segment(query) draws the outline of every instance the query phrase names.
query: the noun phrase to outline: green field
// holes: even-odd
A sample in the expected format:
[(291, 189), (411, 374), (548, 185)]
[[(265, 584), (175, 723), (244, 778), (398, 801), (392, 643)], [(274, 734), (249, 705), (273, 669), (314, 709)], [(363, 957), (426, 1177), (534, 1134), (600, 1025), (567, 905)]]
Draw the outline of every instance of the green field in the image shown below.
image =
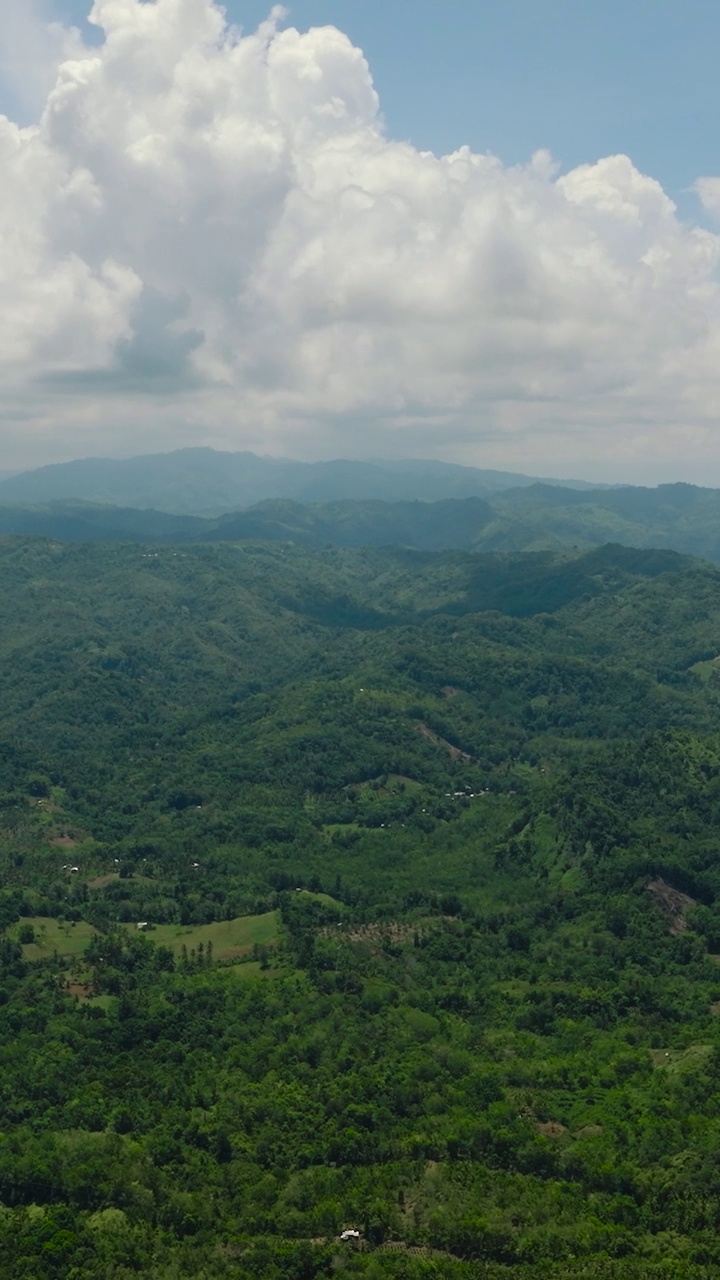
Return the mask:
[(310, 891), (301, 888), (298, 892), (307, 899), (316, 901), (337, 910), (341, 913), (345, 910), (345, 905), (336, 898), (327, 893)]
[[(190, 951), (202, 943), (205, 948), (211, 942), (215, 961), (237, 959), (247, 954), (255, 944), (273, 946), (277, 941), (279, 933), (279, 916), (276, 911), (260, 915), (238, 917), (232, 920), (194, 926), (160, 925), (144, 931), (155, 944), (170, 947), (176, 955), (180, 955), (183, 945)], [(75, 923), (61, 922), (51, 917), (33, 917), (24, 919), (13, 931), (13, 936), (19, 936), (22, 926), (32, 925), (36, 941), (23, 946), (24, 958), (31, 961), (49, 957), (54, 953), (71, 958), (80, 957), (96, 932), (93, 926), (81, 921)], [(127, 924), (126, 929), (137, 933), (137, 924)]]
[(12, 931), (12, 936), (19, 937), (22, 928), (28, 925), (33, 927), (36, 941), (23, 946), (24, 958), (31, 961), (47, 958), (57, 952), (60, 956), (76, 957), (82, 954), (90, 941), (96, 935), (96, 930), (88, 923), (81, 921), (74, 923), (64, 921), (60, 922), (55, 918), (38, 916), (23, 919)]
[[(185, 926), (172, 924), (155, 926), (145, 931), (147, 935), (154, 943), (171, 948), (177, 957), (185, 946), (190, 951), (197, 948), (201, 942), (205, 948), (211, 941), (215, 960), (238, 959), (247, 954), (255, 944), (269, 946), (276, 944), (279, 933), (279, 915), (276, 911), (260, 915), (238, 917), (232, 920), (200, 925)], [(132, 931), (137, 931), (137, 924), (125, 926)]]
[(705, 685), (720, 668), (720, 657), (715, 657), (709, 660), (700, 661), (692, 665), (689, 670), (700, 678)]
[(259, 961), (248, 961), (244, 963), (231, 966), (224, 971), (234, 980), (248, 981), (255, 978), (268, 979), (277, 978), (289, 971), (273, 965), (264, 969)]

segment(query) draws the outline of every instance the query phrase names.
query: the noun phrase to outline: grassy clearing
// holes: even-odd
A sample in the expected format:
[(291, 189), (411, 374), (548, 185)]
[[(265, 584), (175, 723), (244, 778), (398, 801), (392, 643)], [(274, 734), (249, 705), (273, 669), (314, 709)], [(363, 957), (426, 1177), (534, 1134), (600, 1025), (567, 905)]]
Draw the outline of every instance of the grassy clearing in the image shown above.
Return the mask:
[(252, 978), (259, 978), (271, 979), (287, 975), (288, 971), (272, 965), (263, 969), (259, 961), (249, 961), (242, 964), (234, 965), (223, 972), (231, 975), (233, 980), (247, 981)]
[[(87, 887), (92, 890), (98, 890), (103, 888), (112, 883), (119, 882), (121, 879), (119, 872), (114, 871), (95, 876), (86, 880)], [(129, 886), (139, 884), (153, 885), (155, 882), (152, 878), (139, 873), (134, 873), (126, 882)]]
[(696, 1043), (691, 1045), (684, 1049), (672, 1049), (668, 1050), (654, 1049), (650, 1051), (655, 1068), (667, 1070), (671, 1073), (678, 1073), (701, 1066), (704, 1061), (712, 1051), (712, 1045)]
[[(255, 944), (269, 946), (276, 944), (279, 934), (279, 915), (276, 911), (260, 915), (239, 917), (232, 920), (202, 925), (185, 926), (173, 924), (159, 925), (145, 931), (154, 943), (171, 948), (177, 957), (181, 952), (184, 945), (189, 953), (201, 943), (206, 947), (212, 941), (213, 956), (215, 960), (237, 959), (247, 954)], [(137, 924), (125, 926), (132, 931), (137, 931)]]
[(321, 892), (315, 892), (304, 889), (299, 889), (298, 892), (305, 897), (323, 904), (341, 912), (345, 911), (345, 906), (337, 899), (328, 894)]
[(114, 1009), (118, 1002), (118, 997), (110, 995), (95, 995), (81, 998), (83, 1003), (93, 1007), (103, 1009), (106, 1013)]
[[(159, 925), (146, 931), (149, 938), (156, 944), (170, 947), (177, 957), (185, 945), (189, 953), (202, 942), (205, 947), (212, 942), (214, 960), (238, 959), (250, 952), (254, 944), (272, 946), (277, 942), (279, 934), (279, 916), (276, 911), (260, 915), (239, 917), (232, 920), (193, 926)], [(98, 931), (86, 922), (60, 922), (55, 918), (39, 917), (24, 918), (12, 929), (12, 937), (19, 938), (22, 927), (32, 925), (36, 941), (23, 945), (23, 955), (29, 962), (52, 956), (55, 952), (64, 957), (79, 958)], [(133, 923), (125, 926), (130, 932), (137, 932), (137, 925)]]
[(708, 683), (713, 674), (720, 669), (720, 656), (709, 660), (697, 662), (688, 669), (698, 676), (703, 683)]
[(25, 917), (12, 929), (12, 936), (17, 939), (25, 926), (29, 925), (33, 927), (36, 941), (23, 945), (23, 954), (26, 960), (33, 961), (49, 957), (55, 952), (62, 956), (75, 957), (81, 955), (97, 931), (88, 923), (81, 921), (74, 923), (60, 922), (53, 917)]
[(350, 792), (375, 793), (379, 798), (404, 792), (411, 793), (419, 793), (427, 790), (426, 785), (405, 775), (397, 774), (391, 774), (348, 785), (346, 790)]

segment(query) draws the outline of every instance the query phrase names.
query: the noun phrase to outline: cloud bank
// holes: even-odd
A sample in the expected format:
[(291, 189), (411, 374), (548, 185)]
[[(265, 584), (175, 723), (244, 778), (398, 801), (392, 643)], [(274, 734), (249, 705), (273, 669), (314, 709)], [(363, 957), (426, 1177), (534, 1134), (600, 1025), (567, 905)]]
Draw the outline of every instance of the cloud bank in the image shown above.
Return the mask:
[[(278, 7), (253, 34), (233, 30), (213, 0), (97, 0), (88, 17), (104, 38), (97, 47), (85, 47), (78, 33), (53, 31), (42, 47), (58, 51), (42, 113), (30, 128), (0, 115), (0, 466), (92, 453), (121, 455), (194, 443), (305, 456), (420, 455), (608, 478), (720, 477), (718, 410), (720, 406), (720, 235), (683, 222), (660, 185), (618, 154), (561, 174), (545, 152), (514, 168), (464, 147), (442, 158), (387, 137), (364, 54), (333, 26), (297, 32)], [(720, 213), (720, 178), (703, 178), (696, 189), (710, 216)]]

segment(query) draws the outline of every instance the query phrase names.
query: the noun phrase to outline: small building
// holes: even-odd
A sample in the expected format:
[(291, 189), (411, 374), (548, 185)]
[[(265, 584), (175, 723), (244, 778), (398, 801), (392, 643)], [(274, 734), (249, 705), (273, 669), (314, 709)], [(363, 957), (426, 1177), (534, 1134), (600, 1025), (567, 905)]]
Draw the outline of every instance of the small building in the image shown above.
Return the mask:
[(145, 921), (137, 922), (137, 930), (144, 930), (148, 928), (149, 922)]
[(359, 1240), (361, 1234), (359, 1230), (353, 1229), (345, 1229), (340, 1234), (340, 1240), (344, 1241), (355, 1240)]

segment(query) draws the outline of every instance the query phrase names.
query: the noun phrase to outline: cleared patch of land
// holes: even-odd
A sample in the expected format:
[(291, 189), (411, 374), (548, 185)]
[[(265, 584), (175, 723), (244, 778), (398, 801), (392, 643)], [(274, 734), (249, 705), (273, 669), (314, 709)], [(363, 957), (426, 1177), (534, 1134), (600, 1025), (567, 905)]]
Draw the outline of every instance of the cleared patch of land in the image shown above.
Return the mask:
[[(97, 890), (105, 888), (108, 884), (120, 881), (121, 878), (119, 872), (113, 871), (96, 876), (86, 881), (88, 888), (92, 890)], [(153, 880), (149, 877), (145, 876), (140, 873), (133, 873), (132, 877), (128, 877), (128, 884), (152, 884)]]
[(299, 889), (298, 892), (305, 897), (342, 912), (345, 910), (345, 906), (337, 899), (326, 893), (320, 892), (316, 892), (304, 889)]
[(669, 933), (676, 937), (688, 929), (688, 923), (686, 917), (686, 912), (697, 904), (697, 900), (676, 889), (661, 877), (658, 877), (647, 884), (646, 889), (667, 920)]
[(278, 978), (289, 971), (270, 965), (264, 969), (259, 961), (248, 961), (242, 964), (234, 965), (224, 971), (235, 979), (246, 981), (252, 978), (262, 978), (269, 979)]
[(371, 792), (379, 796), (394, 795), (401, 791), (419, 793), (425, 789), (423, 784), (405, 775), (392, 773), (387, 775), (349, 784), (343, 789), (349, 793), (364, 793)]
[(445, 749), (453, 761), (462, 760), (468, 763), (472, 762), (473, 758), (471, 755), (448, 741), (430, 729), (428, 725), (423, 722), (418, 722), (415, 727), (416, 731), (425, 738), (436, 745), (440, 746)]
[[(173, 924), (159, 925), (143, 931), (154, 943), (171, 948), (176, 956), (181, 955), (183, 946), (189, 952), (202, 944), (205, 949), (211, 941), (214, 961), (238, 959), (247, 954), (256, 945), (273, 946), (279, 937), (279, 912), (270, 912), (261, 915), (238, 917), (232, 920), (216, 922), (210, 924), (185, 926)], [(137, 924), (128, 924), (126, 928), (137, 933)]]
[[(153, 927), (143, 930), (154, 943), (171, 948), (177, 957), (181, 954), (184, 945), (189, 952), (202, 944), (205, 949), (211, 941), (213, 958), (217, 961), (239, 959), (248, 954), (256, 944), (271, 947), (276, 944), (279, 934), (279, 912), (271, 912), (260, 915), (238, 917), (232, 920), (202, 925), (185, 926), (172, 924)], [(22, 919), (12, 930), (12, 937), (19, 938), (23, 928), (29, 925), (34, 929), (35, 942), (23, 945), (23, 956), (30, 961), (46, 958), (56, 952), (63, 957), (80, 957), (97, 931), (93, 926), (83, 921), (73, 923), (40, 916)], [(137, 922), (125, 925), (129, 932), (138, 933)]]
[(59, 955), (73, 957), (81, 955), (97, 931), (93, 926), (83, 921), (73, 923), (66, 921), (61, 922), (54, 918), (37, 916), (22, 919), (12, 930), (12, 937), (19, 938), (23, 927), (32, 926), (36, 941), (23, 945), (24, 958), (31, 961), (46, 958), (57, 952)]
[(689, 670), (698, 676), (704, 684), (708, 683), (714, 673), (720, 670), (720, 655), (712, 659), (698, 662), (692, 665)]
[(656, 1069), (663, 1069), (673, 1073), (696, 1069), (702, 1065), (712, 1051), (712, 1045), (696, 1043), (690, 1045), (683, 1049), (672, 1049), (668, 1050), (656, 1049), (650, 1049), (653, 1064)]

